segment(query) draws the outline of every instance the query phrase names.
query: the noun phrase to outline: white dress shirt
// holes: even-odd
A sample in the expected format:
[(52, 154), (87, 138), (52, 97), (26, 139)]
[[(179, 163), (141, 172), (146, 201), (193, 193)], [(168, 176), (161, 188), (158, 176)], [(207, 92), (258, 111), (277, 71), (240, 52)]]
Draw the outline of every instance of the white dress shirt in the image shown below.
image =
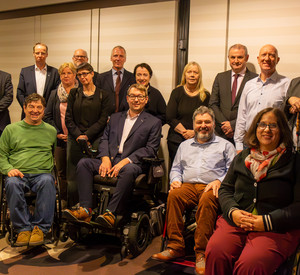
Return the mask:
[(42, 96), (44, 95), (44, 90), (46, 81), (47, 71), (47, 65), (45, 65), (43, 69), (40, 70), (35, 64), (35, 73), (36, 85), (37, 93)]

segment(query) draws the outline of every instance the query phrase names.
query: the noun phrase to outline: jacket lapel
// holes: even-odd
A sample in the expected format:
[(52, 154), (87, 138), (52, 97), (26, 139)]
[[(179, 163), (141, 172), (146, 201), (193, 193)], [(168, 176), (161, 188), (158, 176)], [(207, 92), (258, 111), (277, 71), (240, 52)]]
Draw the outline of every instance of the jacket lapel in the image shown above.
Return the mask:
[(117, 143), (120, 144), (122, 136), (124, 126), (126, 117), (127, 116), (127, 112), (122, 112), (118, 125), (117, 138)]
[(51, 72), (49, 71), (49, 67), (47, 66), (46, 78), (46, 82), (45, 83), (43, 95), (45, 96), (45, 93), (49, 84), (51, 76)]
[(112, 74), (113, 73), (111, 69), (108, 73), (108, 82), (110, 86), (112, 91), (116, 90), (114, 88), (114, 86)]
[(31, 68), (32, 82), (34, 86), (35, 93), (37, 93), (36, 81), (35, 72), (35, 66), (34, 64)]
[(144, 114), (145, 113), (141, 113), (138, 117), (131, 130), (125, 142), (132, 136), (130, 135), (134, 135), (133, 134), (143, 123), (145, 119)]

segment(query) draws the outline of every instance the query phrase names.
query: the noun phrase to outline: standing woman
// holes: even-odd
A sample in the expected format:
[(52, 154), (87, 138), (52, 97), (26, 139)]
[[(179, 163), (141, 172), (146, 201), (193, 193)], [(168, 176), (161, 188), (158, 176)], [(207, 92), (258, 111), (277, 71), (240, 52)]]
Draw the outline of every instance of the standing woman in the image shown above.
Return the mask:
[(195, 62), (189, 62), (184, 68), (182, 76), (181, 84), (172, 91), (169, 101), (167, 105), (166, 114), (167, 122), (170, 126), (167, 139), (170, 161), (172, 165), (174, 159), (178, 148), (181, 142), (187, 139), (194, 137), (194, 132), (193, 127), (192, 116), (195, 109), (202, 105), (208, 106), (210, 96), (209, 92), (205, 90), (202, 80), (202, 71), (199, 64)]
[(144, 85), (147, 89), (148, 93), (148, 102), (145, 107), (145, 111), (160, 119), (163, 126), (166, 122), (166, 104), (164, 99), (160, 91), (150, 85), (150, 80), (152, 76), (153, 73), (151, 67), (146, 63), (141, 63), (137, 65), (136, 65), (134, 69), (134, 74), (136, 81), (136, 83)]
[(97, 148), (108, 118), (108, 111), (111, 106), (107, 92), (96, 87), (93, 82), (93, 75), (94, 77), (93, 67), (88, 63), (83, 63), (77, 69), (77, 76), (82, 85), (83, 86), (71, 90), (68, 99), (68, 104), (66, 114), (66, 125), (69, 130), (67, 152), (67, 169), (68, 191), (68, 202), (69, 206), (75, 205), (78, 201), (78, 197), (76, 177), (76, 166), (79, 161), (84, 155), (78, 142), (78, 139), (85, 139), (95, 150)]
[(59, 68), (58, 72), (59, 72), (61, 83), (58, 88), (52, 91), (50, 96), (46, 107), (44, 120), (48, 123), (55, 127), (57, 131), (57, 146), (55, 150), (55, 156), (56, 164), (58, 172), (58, 176), (60, 180), (60, 192), (62, 203), (62, 207), (65, 208), (67, 200), (67, 183), (66, 172), (67, 150), (67, 143), (68, 131), (65, 122), (65, 117), (67, 106), (67, 100), (71, 89), (78, 86), (76, 78), (76, 69), (72, 63), (63, 63)]

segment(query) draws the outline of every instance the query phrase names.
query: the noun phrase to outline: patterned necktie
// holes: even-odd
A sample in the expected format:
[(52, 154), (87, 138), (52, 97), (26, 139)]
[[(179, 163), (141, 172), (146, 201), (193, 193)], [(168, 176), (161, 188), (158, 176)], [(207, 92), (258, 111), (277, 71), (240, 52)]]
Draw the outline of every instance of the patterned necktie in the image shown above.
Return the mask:
[(118, 112), (119, 108), (119, 95), (121, 83), (121, 79), (120, 74), (121, 76), (121, 71), (117, 71), (116, 74), (118, 75), (116, 80), (115, 91), (115, 112)]
[(232, 87), (232, 104), (234, 104), (236, 96), (237, 86), (237, 79), (238, 81), (239, 74), (235, 74), (234, 77), (234, 81)]

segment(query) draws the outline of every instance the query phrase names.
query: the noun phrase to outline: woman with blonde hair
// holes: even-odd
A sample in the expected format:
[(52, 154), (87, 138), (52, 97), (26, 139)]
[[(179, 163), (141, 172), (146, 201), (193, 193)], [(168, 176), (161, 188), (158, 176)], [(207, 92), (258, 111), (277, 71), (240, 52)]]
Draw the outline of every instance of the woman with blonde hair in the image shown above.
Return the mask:
[(200, 65), (195, 62), (189, 62), (185, 67), (182, 74), (181, 84), (176, 87), (172, 92), (167, 106), (166, 113), (167, 122), (170, 126), (167, 139), (168, 143), (169, 154), (171, 165), (175, 157), (179, 144), (186, 139), (193, 138), (194, 134), (192, 116), (195, 109), (202, 105), (208, 106), (210, 94), (204, 87), (202, 80), (202, 71)]
[(55, 152), (55, 157), (58, 174), (60, 181), (60, 191), (62, 202), (63, 209), (66, 205), (67, 197), (67, 187), (66, 170), (67, 148), (67, 143), (68, 131), (65, 122), (65, 117), (67, 106), (67, 99), (71, 89), (79, 86), (76, 79), (76, 70), (74, 66), (71, 62), (67, 63), (67, 62), (61, 65), (58, 70), (60, 77), (61, 82), (57, 89), (53, 90), (50, 95), (45, 112), (44, 120), (56, 128), (57, 132), (57, 146)]

